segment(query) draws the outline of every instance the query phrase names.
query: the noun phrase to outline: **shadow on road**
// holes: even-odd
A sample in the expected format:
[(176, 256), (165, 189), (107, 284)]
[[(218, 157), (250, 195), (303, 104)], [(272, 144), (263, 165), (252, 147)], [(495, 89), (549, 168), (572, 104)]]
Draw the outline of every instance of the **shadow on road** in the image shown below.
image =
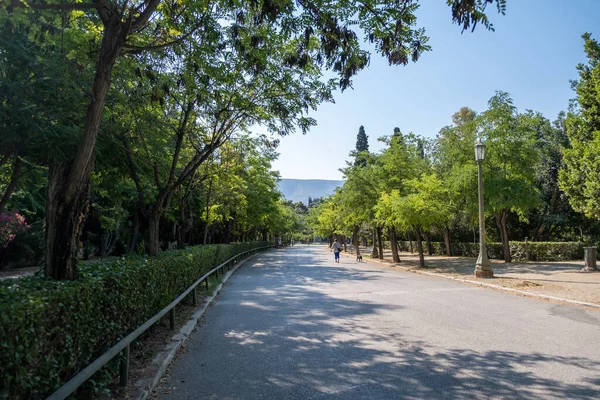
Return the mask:
[[(163, 391), (170, 398), (247, 398), (306, 399), (323, 397), (345, 399), (386, 398), (468, 398), (545, 399), (549, 398), (596, 399), (600, 397), (600, 379), (576, 380), (570, 374), (575, 370), (586, 371), (583, 376), (600, 376), (600, 361), (592, 359), (506, 351), (477, 352), (465, 347), (439, 351), (429, 342), (409, 338), (410, 332), (385, 324), (386, 315), (402, 315), (405, 307), (368, 300), (355, 301), (344, 296), (344, 288), (350, 294), (356, 291), (360, 283), (381, 278), (384, 273), (352, 266), (335, 265), (324, 259), (320, 250), (307, 252), (293, 249), (270, 252), (245, 267), (245, 271), (228, 288), (209, 316), (206, 325), (200, 330), (200, 342), (192, 343), (188, 352), (176, 364), (168, 386), (179, 388)], [(328, 285), (336, 285), (336, 295), (327, 294)], [(280, 257), (280, 251), (288, 251), (286, 258)]]

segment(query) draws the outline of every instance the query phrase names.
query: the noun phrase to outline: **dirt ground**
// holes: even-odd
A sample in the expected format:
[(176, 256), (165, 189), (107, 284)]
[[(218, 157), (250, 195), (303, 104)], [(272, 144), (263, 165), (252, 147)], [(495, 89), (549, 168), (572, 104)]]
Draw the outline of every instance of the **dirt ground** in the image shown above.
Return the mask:
[[(600, 304), (600, 272), (582, 272), (584, 261), (554, 262), (521, 262), (508, 264), (498, 260), (491, 260), (495, 278), (491, 279), (479, 279), (474, 277), (475, 258), (436, 256), (425, 256), (425, 268), (418, 268), (418, 254), (401, 252), (400, 255), (401, 263), (393, 265), (410, 270), (416, 270), (437, 273), (457, 278), (466, 279), (517, 289), (534, 294), (539, 294), (596, 304)], [(384, 262), (392, 263), (391, 251), (387, 249), (384, 253)], [(361, 249), (364, 258), (369, 259), (370, 249)], [(347, 255), (352, 258), (352, 254)]]

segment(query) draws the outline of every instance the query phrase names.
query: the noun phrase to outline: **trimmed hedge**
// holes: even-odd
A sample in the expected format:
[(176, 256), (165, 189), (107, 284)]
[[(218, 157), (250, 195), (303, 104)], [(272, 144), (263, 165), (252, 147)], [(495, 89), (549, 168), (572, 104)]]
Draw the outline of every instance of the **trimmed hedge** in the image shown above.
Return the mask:
[(89, 263), (82, 267), (80, 280), (74, 281), (53, 281), (38, 277), (27, 277), (0, 281), (0, 398), (21, 399), (33, 399), (44, 398), (57, 389), (75, 374), (117, 342), (167, 305), (202, 275), (215, 266), (243, 251), (267, 245), (263, 242), (197, 246), (184, 250), (164, 252), (154, 258), (131, 257), (103, 262)]
[[(529, 242), (526, 244), (522, 242), (511, 241), (509, 244), (513, 261), (523, 261), (527, 260), (526, 253), (529, 252), (529, 261), (558, 261), (579, 260), (583, 260), (583, 250), (584, 244), (581, 242)], [(477, 257), (479, 253), (479, 243), (472, 243), (450, 242), (451, 250), (453, 256), (471, 257)], [(487, 243), (488, 258), (493, 259), (504, 259), (502, 243)], [(433, 254), (438, 255), (446, 255), (446, 248), (444, 242), (431, 242)], [(398, 241), (399, 249), (405, 252), (410, 251), (410, 245), (409, 241)], [(390, 248), (390, 242), (386, 241), (383, 246), (388, 249)], [(426, 242), (423, 242), (423, 248), (425, 253), (427, 253)], [(415, 242), (413, 242), (413, 251), (417, 251)]]

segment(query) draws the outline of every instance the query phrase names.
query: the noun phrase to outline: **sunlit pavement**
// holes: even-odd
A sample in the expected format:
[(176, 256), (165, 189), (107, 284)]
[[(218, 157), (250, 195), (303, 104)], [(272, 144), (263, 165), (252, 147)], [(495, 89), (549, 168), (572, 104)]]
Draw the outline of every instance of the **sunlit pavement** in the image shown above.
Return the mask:
[(579, 308), (520, 297), (440, 279), (402, 272), (391, 268), (356, 262), (345, 257), (336, 265), (333, 255), (316, 246), (297, 246), (273, 251), (254, 258), (234, 275), (198, 330), (173, 364), (171, 371), (160, 387), (157, 397), (168, 399), (418, 399), (447, 398), (600, 399), (600, 313)]

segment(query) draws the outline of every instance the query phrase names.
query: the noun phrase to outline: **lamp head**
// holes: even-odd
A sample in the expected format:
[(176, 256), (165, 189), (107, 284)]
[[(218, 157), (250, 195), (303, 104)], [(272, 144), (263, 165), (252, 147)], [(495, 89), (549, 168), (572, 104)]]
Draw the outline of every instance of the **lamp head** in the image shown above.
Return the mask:
[(480, 139), (475, 146), (475, 157), (477, 162), (481, 162), (484, 160), (485, 156), (485, 145), (481, 143)]

